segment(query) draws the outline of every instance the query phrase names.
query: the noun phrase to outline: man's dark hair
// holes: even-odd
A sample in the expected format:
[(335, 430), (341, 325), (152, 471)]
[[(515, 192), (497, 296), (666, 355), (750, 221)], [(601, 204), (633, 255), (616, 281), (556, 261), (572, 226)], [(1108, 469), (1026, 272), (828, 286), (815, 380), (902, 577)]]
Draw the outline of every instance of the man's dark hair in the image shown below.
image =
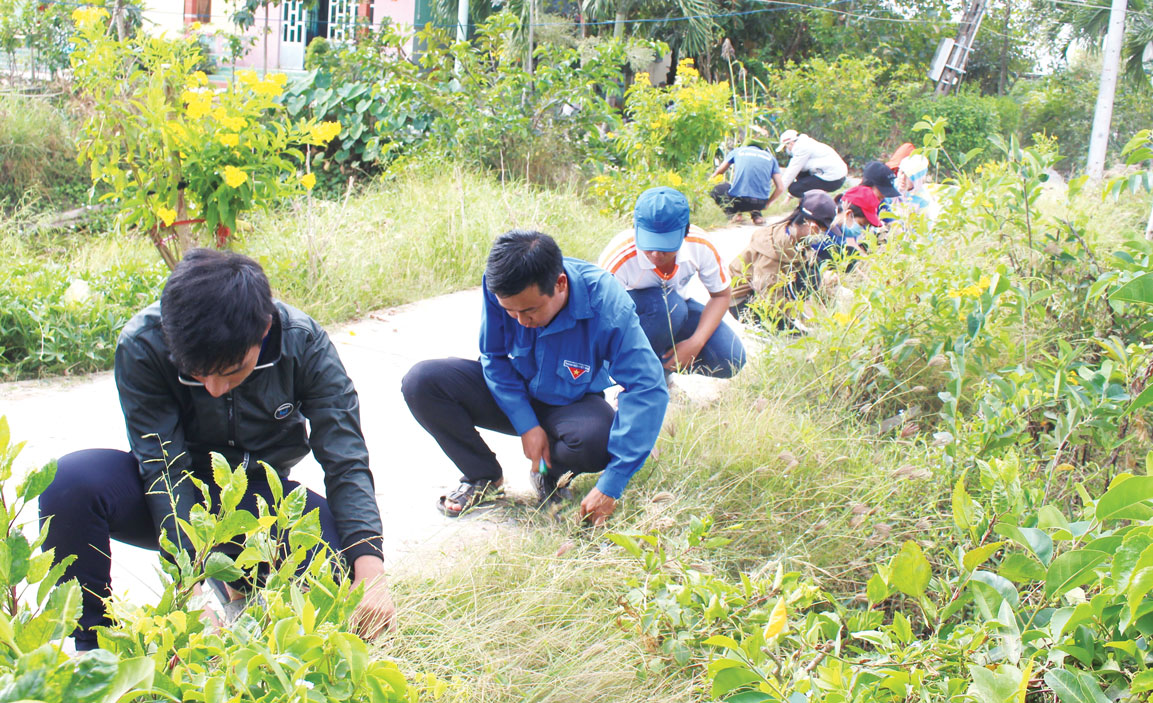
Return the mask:
[(200, 376), (226, 371), (239, 365), (252, 347), (261, 343), (275, 310), (268, 280), (259, 264), (244, 255), (201, 248), (188, 251), (169, 277), (161, 297), (162, 328), (172, 361), (182, 373)]
[(543, 295), (552, 296), (555, 291), (555, 285), (563, 269), (563, 258), (560, 248), (552, 237), (537, 231), (511, 230), (497, 237), (492, 247), (486, 264), (485, 277), (488, 290), (498, 297), (505, 298), (519, 294), (534, 283)]

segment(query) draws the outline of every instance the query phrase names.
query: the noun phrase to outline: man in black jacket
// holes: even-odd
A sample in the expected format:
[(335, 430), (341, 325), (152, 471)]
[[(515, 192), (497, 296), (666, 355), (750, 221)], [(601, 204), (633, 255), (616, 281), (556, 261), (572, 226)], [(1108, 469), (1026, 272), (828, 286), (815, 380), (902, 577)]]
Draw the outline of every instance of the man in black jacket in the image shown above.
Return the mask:
[(189, 251), (170, 276), (160, 301), (139, 312), (122, 330), (115, 356), (115, 376), (132, 453), (106, 449), (83, 450), (60, 458), (55, 481), (40, 498), (41, 520), (52, 517), (44, 549), (54, 548), (56, 560), (75, 555), (63, 578), (76, 578), (83, 589), (83, 610), (75, 636), (78, 651), (96, 647), (94, 627), (108, 624), (103, 601), (111, 592), (109, 538), (156, 550), (161, 532), (176, 546), (187, 543), (176, 524), (200, 498), (188, 475), (212, 485), (209, 452), (219, 452), (233, 465), (248, 468), (248, 493), (238, 507), (256, 513), (256, 495), (272, 502), (261, 460), (277, 470), (286, 494), (299, 484), (287, 479), (289, 469), (312, 450), (323, 470), (327, 499), (309, 491), (305, 512), (318, 509), (324, 539), (347, 563), (355, 584), (366, 583), (365, 595), (357, 610), (358, 627), (363, 636), (373, 637), (394, 623), (395, 610), (383, 573), (381, 521), (360, 423), (358, 395), (325, 331), (305, 313), (273, 300), (267, 279), (257, 263), (241, 255), (200, 249)]

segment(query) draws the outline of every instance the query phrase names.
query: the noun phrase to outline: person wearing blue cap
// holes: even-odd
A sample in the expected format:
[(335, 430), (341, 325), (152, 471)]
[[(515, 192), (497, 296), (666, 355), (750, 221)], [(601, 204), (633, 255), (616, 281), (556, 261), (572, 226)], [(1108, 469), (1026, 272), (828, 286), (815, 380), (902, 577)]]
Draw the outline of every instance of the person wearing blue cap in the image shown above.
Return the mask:
[[(634, 229), (622, 232), (612, 239), (601, 254), (600, 265), (622, 283), (636, 304), (642, 327), (654, 351), (660, 356), (667, 372), (682, 371), (724, 378), (731, 377), (745, 365), (746, 357), (741, 340), (722, 322), (731, 300), (731, 280), (716, 245), (708, 233), (690, 224), (690, 208), (685, 196), (673, 188), (659, 187), (647, 190), (637, 198), (634, 214)], [(685, 291), (694, 277), (698, 277), (710, 296), (706, 304), (690, 298)]]
[[(644, 335), (633, 303), (615, 279), (593, 264), (564, 256), (552, 237), (536, 231), (513, 230), (499, 236), (490, 251), (483, 280), (484, 305), (480, 338), (480, 360), (446, 359), (420, 361), (403, 377), (402, 393), (415, 419), (435, 440), (462, 473), (459, 488), (439, 498), (437, 508), (450, 518), (500, 494), (504, 471), (476, 428), (518, 435), (542, 504), (564, 497), (569, 476), (600, 471), (601, 475), (580, 504), (580, 517), (599, 526), (610, 516), (633, 474), (645, 463), (659, 434), (669, 398), (660, 363)], [(604, 398), (605, 388), (621, 385), (616, 411)]]

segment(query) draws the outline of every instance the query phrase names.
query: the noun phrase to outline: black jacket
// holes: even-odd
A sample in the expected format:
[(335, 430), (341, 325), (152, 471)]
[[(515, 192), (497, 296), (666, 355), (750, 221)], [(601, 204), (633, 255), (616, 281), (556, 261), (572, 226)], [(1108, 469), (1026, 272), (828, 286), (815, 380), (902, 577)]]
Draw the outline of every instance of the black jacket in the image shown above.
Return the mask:
[(277, 315), (266, 338), (255, 371), (237, 387), (220, 398), (212, 398), (200, 383), (180, 375), (170, 358), (162, 333), (160, 303), (155, 303), (133, 317), (121, 333), (115, 355), (115, 377), (131, 447), (140, 464), (150, 510), (158, 533), (164, 529), (174, 544), (180, 544), (173, 530), (173, 505), (164, 488), (162, 477), (172, 486), (176, 514), (184, 520), (200, 495), (190, 481), (179, 479), (188, 471), (211, 483), (209, 452), (219, 452), (234, 467), (243, 463), (261, 476), (260, 460), (275, 468), (281, 477), (287, 477), (290, 468), (312, 451), (323, 470), (327, 499), (338, 530), (344, 557), (349, 561), (366, 554), (380, 555), (382, 528), (367, 451), (360, 424), (358, 395), (325, 331), (311, 318), (293, 307), (277, 302)]

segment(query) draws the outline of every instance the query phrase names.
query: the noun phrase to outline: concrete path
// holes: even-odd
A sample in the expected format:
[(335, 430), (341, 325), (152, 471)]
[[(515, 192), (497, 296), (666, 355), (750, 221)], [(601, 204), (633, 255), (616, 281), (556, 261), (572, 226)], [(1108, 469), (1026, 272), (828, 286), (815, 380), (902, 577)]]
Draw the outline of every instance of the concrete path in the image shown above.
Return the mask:
[[(445, 518), (435, 509), (436, 498), (455, 486), (459, 474), (427, 433), (412, 418), (399, 391), (401, 378), (414, 363), (423, 359), (453, 356), (476, 359), (482, 296), (477, 288), (372, 313), (365, 319), (330, 330), (330, 335), (360, 395), (362, 415), (384, 527), (384, 550), (390, 571), (417, 566), (452, 540), (467, 536), (471, 540), (501, 528), (499, 510), (487, 515), (454, 520)], [(0, 384), (0, 415), (7, 415), (13, 440), (28, 442), (17, 462), (17, 471), (26, 470), (75, 450), (98, 447), (128, 449), (125, 429), (111, 372), (77, 378)], [(157, 554), (113, 542), (113, 591), (133, 602), (155, 602), (159, 587)], [(533, 494), (519, 439), (484, 431), (485, 437), (505, 468), (508, 493), (528, 497)], [(719, 232), (723, 255), (731, 259), (745, 247), (753, 227), (734, 227)], [(322, 471), (310, 456), (293, 469), (292, 478), (323, 494)], [(693, 397), (706, 397), (719, 391), (724, 381), (679, 375), (677, 383)], [(694, 298), (707, 295), (697, 281)]]

